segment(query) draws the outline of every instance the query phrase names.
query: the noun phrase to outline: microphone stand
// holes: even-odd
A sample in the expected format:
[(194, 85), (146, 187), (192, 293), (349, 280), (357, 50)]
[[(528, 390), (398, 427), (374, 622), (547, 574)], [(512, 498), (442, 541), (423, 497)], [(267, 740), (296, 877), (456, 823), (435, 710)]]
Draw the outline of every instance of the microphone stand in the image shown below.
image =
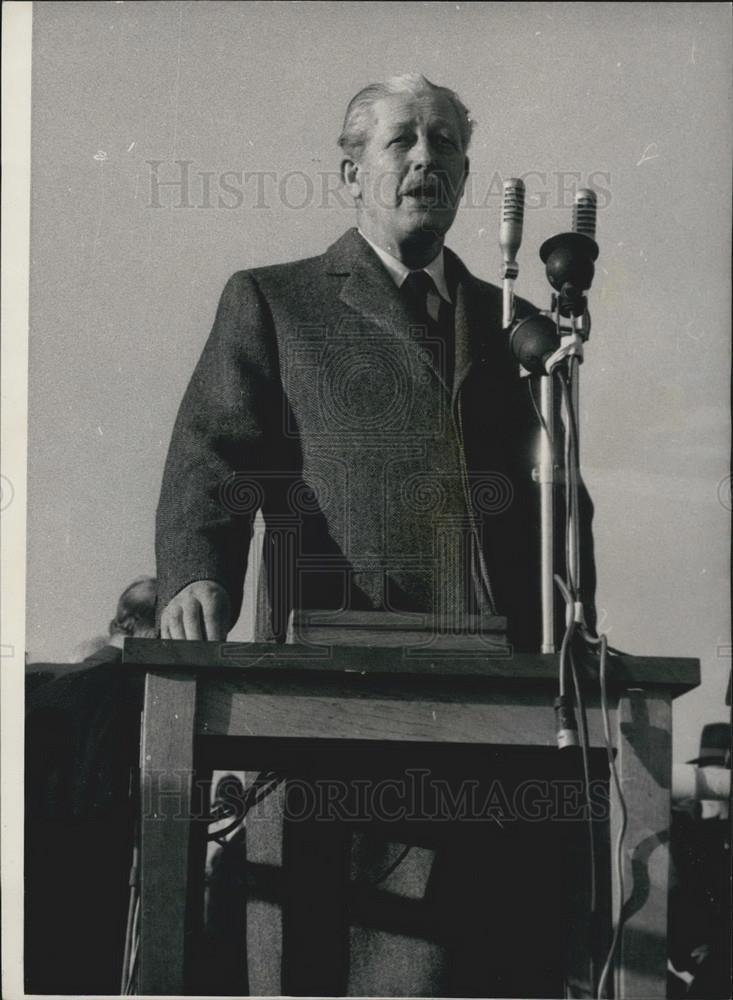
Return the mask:
[[(554, 388), (552, 376), (540, 377), (540, 413), (546, 432), (541, 434), (539, 461), (536, 477), (540, 490), (541, 530), (541, 581), (542, 653), (551, 653), (555, 651), (554, 591), (554, 532), (555, 512), (554, 499), (555, 477), (554, 440)], [(515, 331), (514, 283), (518, 275), (517, 252), (521, 244), (525, 188), (521, 179), (511, 178), (503, 184), (502, 217), (499, 242), (503, 252), (502, 289), (502, 329)], [(551, 353), (554, 346), (554, 331), (537, 330), (540, 340)], [(529, 362), (529, 370), (536, 368)]]
[(514, 283), (518, 275), (516, 254), (521, 244), (524, 206), (524, 186), (521, 180), (513, 178), (504, 183), (499, 243), (503, 253), (503, 285), (502, 312), (503, 328), (510, 331), (510, 347), (539, 390), (539, 413), (541, 425), (538, 461), (533, 477), (539, 486), (540, 501), (541, 653), (556, 652), (555, 591), (555, 488), (556, 484), (555, 379), (559, 378), (563, 393), (561, 414), (565, 430), (566, 446), (565, 472), (567, 527), (566, 548), (567, 608), (572, 603), (573, 621), (581, 624), (583, 616), (579, 593), (580, 567), (578, 518), (579, 506), (579, 366), (583, 358), (583, 345), (591, 330), (585, 292), (592, 284), (599, 249), (595, 241), (596, 195), (591, 189), (577, 191), (573, 209), (572, 232), (562, 233), (542, 243), (540, 254), (553, 290), (551, 309), (515, 322)]
[[(540, 378), (540, 410), (546, 429), (541, 438), (539, 467), (541, 498), (541, 572), (543, 621), (542, 652), (555, 652), (554, 589), (554, 403), (553, 382), (556, 377), (563, 379), (562, 417), (566, 443), (566, 459), (564, 463), (567, 536), (565, 573), (576, 623), (583, 624), (583, 613), (580, 598), (579, 507), (579, 369), (583, 359), (583, 346), (590, 333), (590, 320), (585, 293), (592, 283), (599, 248), (593, 237), (595, 229), (595, 198), (592, 192), (582, 191), (576, 205), (572, 232), (560, 234), (546, 241), (539, 250), (546, 267), (546, 274), (553, 288), (552, 309), (558, 341), (557, 349), (543, 360), (544, 373)], [(589, 202), (592, 209), (592, 227), (584, 212)]]
[(541, 653), (556, 652), (557, 633), (555, 617), (555, 490), (559, 458), (556, 454), (556, 378), (562, 390), (561, 414), (567, 442), (565, 468), (567, 527), (566, 547), (567, 607), (572, 603), (575, 623), (583, 621), (579, 595), (580, 564), (578, 518), (579, 499), (578, 419), (579, 407), (579, 366), (583, 358), (583, 345), (591, 330), (585, 291), (591, 287), (598, 251), (595, 236), (596, 195), (589, 189), (577, 191), (573, 214), (573, 231), (552, 237), (541, 246), (540, 255), (553, 290), (551, 310), (531, 315), (514, 324), (513, 311), (513, 283), (517, 273), (515, 260), (505, 238), (512, 233), (503, 226), (510, 213), (505, 208), (500, 242), (504, 251), (504, 326), (511, 329), (510, 346), (516, 358), (527, 372), (539, 394), (538, 410), (541, 424), (537, 463), (532, 476), (539, 486), (540, 504), (540, 568), (542, 632)]
[[(540, 567), (542, 632), (541, 653), (556, 653), (555, 592), (555, 491), (558, 463), (555, 451), (556, 377), (565, 377), (569, 390), (570, 408), (563, 397), (561, 412), (566, 438), (572, 436), (573, 446), (569, 451), (570, 463), (565, 463), (566, 504), (577, 516), (570, 524), (577, 527), (579, 459), (579, 440), (577, 415), (579, 411), (579, 366), (583, 359), (583, 344), (589, 324), (586, 311), (579, 317), (571, 316), (569, 324), (563, 314), (565, 304), (560, 296), (553, 296), (552, 312), (558, 348), (545, 357), (542, 374), (529, 376), (539, 381), (539, 409), (542, 425), (535, 478), (539, 485), (540, 501)], [(566, 571), (574, 593), (580, 587), (580, 567), (577, 532), (572, 529), (567, 540), (568, 557)]]
[(518, 265), (514, 262), (511, 264), (505, 264), (503, 272), (502, 299), (502, 321), (504, 329), (510, 329), (514, 321), (514, 282), (518, 274)]
[(554, 496), (555, 486), (554, 380), (552, 375), (539, 376), (539, 408), (543, 427), (540, 434), (537, 474), (540, 497), (540, 559), (542, 635), (541, 640), (541, 653), (555, 653), (555, 612), (554, 603), (555, 593), (554, 570), (555, 510)]

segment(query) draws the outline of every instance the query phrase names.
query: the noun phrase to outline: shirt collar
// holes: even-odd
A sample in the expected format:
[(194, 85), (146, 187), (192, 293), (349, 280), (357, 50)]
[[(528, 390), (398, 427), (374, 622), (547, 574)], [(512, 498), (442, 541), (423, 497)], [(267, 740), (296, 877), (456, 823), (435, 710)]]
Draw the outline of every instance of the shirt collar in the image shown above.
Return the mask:
[[(374, 243), (359, 230), (360, 235), (373, 249), (389, 273), (397, 287), (401, 287), (410, 270), (404, 263)], [(424, 270), (433, 280), (440, 297), (450, 304), (452, 300), (449, 293), (445, 275), (444, 256), (443, 247), (435, 259), (419, 270)]]

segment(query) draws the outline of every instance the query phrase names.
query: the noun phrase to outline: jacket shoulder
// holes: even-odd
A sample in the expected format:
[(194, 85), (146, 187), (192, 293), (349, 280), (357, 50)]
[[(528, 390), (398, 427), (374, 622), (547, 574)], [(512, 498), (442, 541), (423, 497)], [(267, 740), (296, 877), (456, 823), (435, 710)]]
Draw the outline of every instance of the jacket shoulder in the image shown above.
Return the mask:
[(322, 256), (314, 256), (308, 258), (275, 264), (254, 267), (237, 271), (230, 277), (225, 287), (224, 295), (230, 295), (237, 299), (253, 296), (264, 300), (277, 299), (284, 297), (297, 296), (300, 290), (304, 291), (319, 283), (323, 270)]
[(247, 271), (256, 281), (267, 284), (296, 279), (301, 276), (309, 276), (322, 268), (323, 254), (285, 262), (260, 266)]

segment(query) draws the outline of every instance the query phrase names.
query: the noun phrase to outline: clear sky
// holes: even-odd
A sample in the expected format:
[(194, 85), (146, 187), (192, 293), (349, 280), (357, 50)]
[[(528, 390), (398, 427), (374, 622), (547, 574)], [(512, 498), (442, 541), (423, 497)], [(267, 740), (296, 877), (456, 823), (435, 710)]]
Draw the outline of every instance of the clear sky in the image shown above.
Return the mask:
[[(613, 644), (633, 653), (701, 657), (704, 685), (676, 705), (675, 759), (694, 756), (702, 723), (727, 718), (723, 700), (730, 664), (729, 584), (730, 170), (730, 8), (728, 4), (278, 3), (38, 3), (34, 7), (27, 647), (30, 659), (67, 660), (79, 642), (105, 630), (121, 588), (140, 573), (154, 572), (153, 525), (162, 467), (177, 406), (212, 322), (219, 294), (233, 270), (320, 253), (352, 223), (352, 211), (336, 185), (338, 135), (346, 102), (363, 84), (411, 69), (456, 89), (478, 120), (472, 150), (472, 184), (448, 242), (479, 277), (499, 281), (498, 214), (501, 177), (527, 175), (528, 202), (518, 291), (544, 308), (550, 297), (536, 250), (544, 239), (568, 227), (573, 189), (579, 184), (598, 188), (600, 260), (590, 300), (594, 326), (582, 372), (582, 466), (595, 503), (600, 620)], [(153, 170), (161, 181), (189, 178), (189, 187), (154, 187)], [(236, 637), (247, 637), (247, 608)]]

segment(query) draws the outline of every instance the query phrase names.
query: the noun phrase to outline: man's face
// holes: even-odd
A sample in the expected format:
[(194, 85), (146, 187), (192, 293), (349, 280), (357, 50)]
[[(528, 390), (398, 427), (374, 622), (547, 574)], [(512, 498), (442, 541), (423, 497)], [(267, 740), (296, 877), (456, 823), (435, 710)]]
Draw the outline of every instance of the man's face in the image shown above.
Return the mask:
[(344, 173), (348, 188), (357, 201), (360, 225), (366, 235), (390, 252), (421, 237), (443, 237), (453, 223), (468, 171), (468, 162), (462, 143), (456, 113), (447, 98), (437, 94), (420, 95), (398, 94), (380, 99), (372, 107), (373, 123), (358, 162), (344, 162)]

